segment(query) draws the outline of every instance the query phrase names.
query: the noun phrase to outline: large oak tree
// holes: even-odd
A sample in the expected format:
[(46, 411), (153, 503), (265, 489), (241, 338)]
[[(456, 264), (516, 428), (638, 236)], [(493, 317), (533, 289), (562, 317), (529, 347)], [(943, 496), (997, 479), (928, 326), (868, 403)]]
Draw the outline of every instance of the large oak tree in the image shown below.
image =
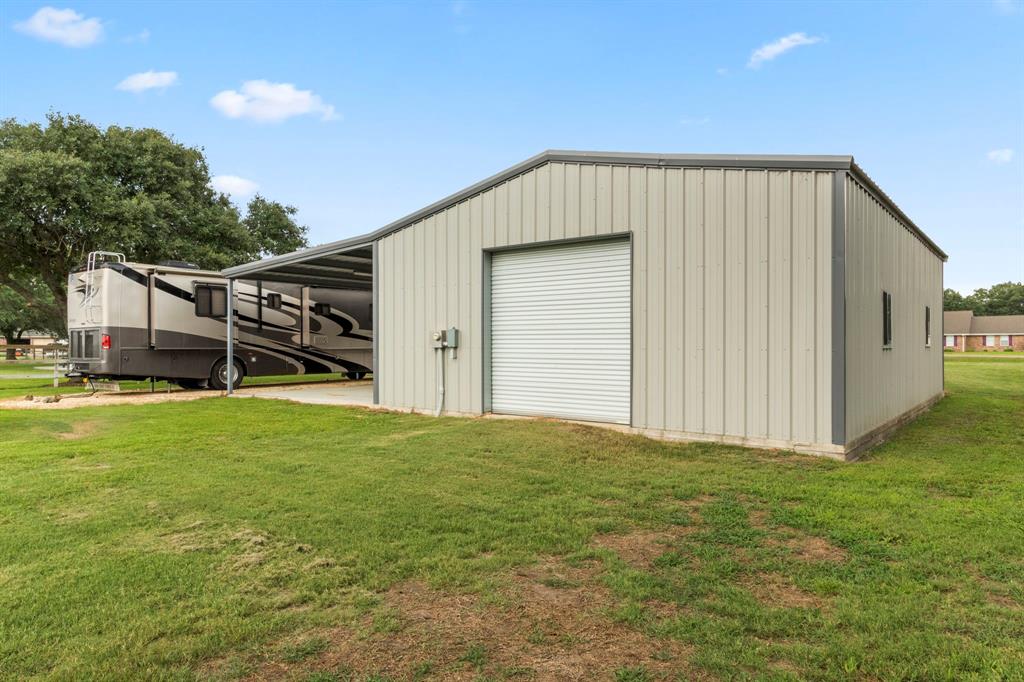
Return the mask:
[[(172, 259), (194, 262), (205, 268), (217, 269), (306, 246), (305, 229), (294, 222), (295, 209), (256, 196), (243, 219), (227, 197), (210, 187), (209, 169), (201, 149), (183, 145), (158, 130), (111, 126), (104, 130), (77, 116), (51, 113), (44, 125), (6, 120), (0, 122), (0, 285), (6, 285), (31, 305), (64, 319), (67, 274), (94, 250), (120, 251), (135, 262), (155, 262)], [(51, 296), (41, 297), (30, 283), (42, 284)]]

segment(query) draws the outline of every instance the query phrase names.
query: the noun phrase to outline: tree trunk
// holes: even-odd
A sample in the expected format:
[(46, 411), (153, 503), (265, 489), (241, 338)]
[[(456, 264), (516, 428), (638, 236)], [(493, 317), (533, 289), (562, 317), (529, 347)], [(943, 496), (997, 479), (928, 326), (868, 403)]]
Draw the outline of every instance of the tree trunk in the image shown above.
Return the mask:
[(46, 277), (45, 283), (52, 293), (54, 301), (54, 313), (57, 319), (62, 320), (59, 329), (54, 331), (60, 331), (59, 337), (67, 338), (67, 273), (54, 277)]
[[(11, 344), (17, 338), (11, 333), (5, 333), (4, 336), (6, 342), (5, 349), (5, 360), (15, 360), (17, 347)], [(20, 332), (17, 336), (20, 337)]]

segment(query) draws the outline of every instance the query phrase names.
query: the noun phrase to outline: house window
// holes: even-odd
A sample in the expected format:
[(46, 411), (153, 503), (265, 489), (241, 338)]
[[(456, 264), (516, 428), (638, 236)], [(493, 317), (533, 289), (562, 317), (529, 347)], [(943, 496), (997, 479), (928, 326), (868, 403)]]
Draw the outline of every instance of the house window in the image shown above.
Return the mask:
[(931, 346), (930, 315), (930, 307), (926, 306), (925, 309), (925, 344), (927, 348)]
[(268, 293), (266, 297), (266, 304), (269, 309), (277, 310), (281, 309), (282, 305), (282, 295), (278, 293)]
[(993, 335), (984, 335), (984, 346), (989, 347), (994, 347), (996, 344), (996, 337)]
[(226, 287), (218, 285), (197, 284), (195, 288), (195, 314), (199, 317), (222, 318), (227, 316), (227, 296)]
[(883, 317), (883, 348), (890, 348), (892, 344), (892, 297), (887, 291), (882, 291)]
[(1010, 347), (1010, 335), (999, 335), (999, 345), (1003, 347)]
[(950, 348), (955, 346), (955, 337), (952, 335), (946, 335), (944, 338), (944, 343), (945, 347), (949, 347)]

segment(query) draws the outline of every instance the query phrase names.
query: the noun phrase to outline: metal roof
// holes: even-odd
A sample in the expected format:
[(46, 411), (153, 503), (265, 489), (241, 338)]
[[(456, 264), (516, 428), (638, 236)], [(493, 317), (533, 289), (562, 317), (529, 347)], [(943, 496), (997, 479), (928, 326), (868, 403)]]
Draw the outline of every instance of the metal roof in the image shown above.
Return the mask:
[(276, 272), (291, 271), (299, 276), (299, 264), (315, 261), (325, 266), (332, 256), (372, 247), (373, 242), (498, 184), (546, 163), (555, 162), (668, 167), (698, 167), (795, 170), (848, 170), (875, 194), (877, 198), (891, 210), (939, 257), (946, 261), (946, 256), (855, 163), (851, 155), (737, 155), (669, 154), (547, 150), (369, 233), (225, 269), (221, 274), (230, 278), (271, 279)]

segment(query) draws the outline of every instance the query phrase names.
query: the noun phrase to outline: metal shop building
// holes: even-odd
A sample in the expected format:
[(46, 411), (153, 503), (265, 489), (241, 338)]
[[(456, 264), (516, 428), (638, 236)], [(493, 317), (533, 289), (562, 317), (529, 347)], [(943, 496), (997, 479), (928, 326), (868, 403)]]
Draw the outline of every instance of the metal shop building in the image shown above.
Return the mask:
[(717, 441), (850, 458), (940, 398), (943, 390), (942, 321), (943, 264), (947, 257), (848, 156), (756, 156), (674, 155), (547, 151), (371, 233), (225, 270), (229, 279), (284, 281), (322, 287), (373, 286), (374, 401), (381, 406), (426, 412), (532, 415), (618, 424), (654, 437)]

